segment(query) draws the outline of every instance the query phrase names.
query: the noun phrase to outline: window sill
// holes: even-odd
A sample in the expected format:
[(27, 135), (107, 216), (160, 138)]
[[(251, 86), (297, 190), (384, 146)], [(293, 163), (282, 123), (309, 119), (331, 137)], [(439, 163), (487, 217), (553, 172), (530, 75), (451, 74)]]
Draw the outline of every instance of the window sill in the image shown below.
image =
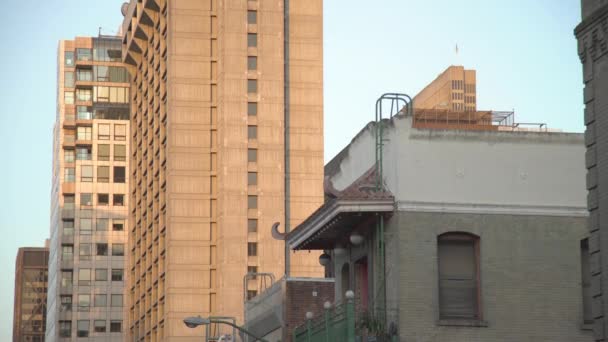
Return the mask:
[(482, 320), (470, 319), (441, 319), (437, 321), (437, 325), (440, 326), (449, 326), (470, 327), (487, 327), (489, 326), (487, 321)]
[(588, 330), (592, 331), (593, 329), (593, 323), (583, 323), (580, 325), (580, 329), (583, 330)]

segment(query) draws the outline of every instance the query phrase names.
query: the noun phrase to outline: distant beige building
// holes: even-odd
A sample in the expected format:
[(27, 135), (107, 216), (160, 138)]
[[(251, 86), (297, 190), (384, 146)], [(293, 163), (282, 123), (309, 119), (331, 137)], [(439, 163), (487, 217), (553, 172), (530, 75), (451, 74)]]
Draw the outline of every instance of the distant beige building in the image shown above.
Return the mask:
[[(187, 329), (181, 321), (188, 316), (232, 316), (242, 323), (244, 295), (254, 296), (261, 287), (255, 279), (244, 287), (243, 278), (247, 272), (271, 272), (278, 278), (284, 274), (285, 243), (271, 238), (270, 227), (275, 222), (294, 227), (323, 202), (323, 157), (322, 0), (298, 1), (134, 0), (123, 7), (123, 58), (131, 75), (131, 130), (129, 136), (133, 150), (132, 156), (130, 223), (132, 227), (130, 243), (129, 316), (130, 341), (192, 341), (201, 337), (202, 329)], [(305, 252), (291, 255), (291, 276), (319, 276), (324, 273), (318, 262), (318, 254)]]
[(454, 111), (476, 111), (476, 70), (467, 70), (462, 66), (450, 66), (422, 90), (414, 97), (414, 107), (422, 109), (442, 109)]
[(16, 260), (15, 277), (15, 287), (13, 325), (13, 342), (43, 342), (45, 334), (47, 289), (48, 281), (48, 264), (49, 252), (48, 248), (32, 247), (24, 247), (19, 248)]
[(123, 313), (127, 234), (128, 230), (127, 212), (129, 197), (128, 179), (129, 131), (129, 87), (128, 74), (121, 60), (121, 40), (115, 36), (77, 37), (73, 40), (59, 41), (58, 64), (57, 114), (54, 132), (49, 271), (49, 285), (47, 307), (46, 341), (115, 341), (123, 338)]

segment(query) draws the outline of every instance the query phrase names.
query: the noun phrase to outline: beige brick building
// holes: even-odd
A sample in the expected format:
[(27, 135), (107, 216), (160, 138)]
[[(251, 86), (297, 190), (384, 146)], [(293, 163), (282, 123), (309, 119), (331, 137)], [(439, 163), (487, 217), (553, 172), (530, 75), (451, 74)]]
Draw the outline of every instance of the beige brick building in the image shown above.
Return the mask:
[(419, 92), (414, 98), (414, 107), (424, 109), (442, 109), (454, 111), (476, 111), (476, 70), (465, 70), (463, 66), (450, 66), (444, 71), (434, 80)]
[[(131, 2), (123, 8), (123, 58), (131, 76), (131, 130), (129, 136), (133, 152), (131, 156), (130, 223), (129, 337), (130, 341), (185, 341), (184, 337), (200, 338), (202, 330), (186, 328), (181, 320), (190, 315), (232, 316), (242, 321), (245, 290), (251, 296), (261, 289), (253, 280), (244, 289), (243, 278), (247, 272), (269, 272), (279, 277), (284, 273), (285, 244), (271, 238), (270, 227), (275, 222), (294, 227), (323, 202), (322, 1), (291, 1), (145, 0)], [(291, 255), (291, 274), (297, 276), (323, 275), (315, 254), (306, 253)]]
[(50, 238), (49, 277), (47, 308), (46, 341), (70, 341), (78, 337), (78, 341), (114, 341), (122, 338), (125, 269), (126, 261), (128, 189), (127, 176), (128, 172), (129, 92), (128, 74), (120, 59), (121, 49), (120, 39), (113, 36), (77, 37), (73, 40), (59, 41), (58, 62), (57, 115), (54, 132)]

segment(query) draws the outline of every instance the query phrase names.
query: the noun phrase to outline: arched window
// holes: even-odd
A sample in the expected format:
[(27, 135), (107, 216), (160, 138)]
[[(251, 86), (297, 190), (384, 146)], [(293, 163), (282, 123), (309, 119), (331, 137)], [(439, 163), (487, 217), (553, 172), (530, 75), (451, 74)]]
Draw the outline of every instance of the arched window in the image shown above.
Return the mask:
[(481, 301), (479, 287), (479, 237), (466, 233), (451, 232), (440, 235), (437, 240), (438, 250), (439, 290), (440, 319), (481, 319)]

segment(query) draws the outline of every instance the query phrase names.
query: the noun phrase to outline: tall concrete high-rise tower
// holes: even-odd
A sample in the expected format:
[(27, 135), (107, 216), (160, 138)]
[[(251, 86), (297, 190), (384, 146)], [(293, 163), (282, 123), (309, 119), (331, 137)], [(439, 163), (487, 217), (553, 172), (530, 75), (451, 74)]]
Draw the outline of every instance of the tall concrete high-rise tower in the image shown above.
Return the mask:
[[(181, 320), (190, 315), (232, 316), (242, 323), (244, 296), (254, 296), (260, 289), (260, 277), (243, 284), (246, 272), (268, 272), (280, 278), (284, 273), (285, 247), (283, 242), (272, 238), (270, 228), (275, 221), (288, 229), (302, 221), (323, 202), (323, 97), (322, 0), (244, 0), (232, 1), (204, 0), (134, 0), (123, 7), (123, 58), (131, 75), (131, 165), (130, 208), (129, 325), (131, 341), (184, 341), (184, 336), (200, 336), (201, 330), (186, 328)], [(290, 252), (290, 276), (323, 276), (316, 253)]]
[(414, 101), (414, 107), (424, 109), (441, 109), (460, 112), (465, 111), (476, 111), (476, 70), (468, 70), (461, 66), (450, 66), (415, 96)]
[(34, 342), (44, 342), (46, 319), (46, 307), (48, 276), (48, 261), (49, 253), (48, 248), (32, 247), (23, 247), (19, 248), (16, 260), (15, 277), (15, 287), (13, 325), (13, 342), (29, 341)]
[(128, 74), (121, 60), (121, 40), (115, 36), (77, 37), (73, 40), (60, 41), (58, 51), (57, 116), (54, 131), (49, 270), (46, 341), (70, 341), (78, 337), (79, 341), (115, 341), (123, 338), (123, 313), (127, 234), (128, 230), (127, 212), (129, 195), (128, 178), (129, 87)]

